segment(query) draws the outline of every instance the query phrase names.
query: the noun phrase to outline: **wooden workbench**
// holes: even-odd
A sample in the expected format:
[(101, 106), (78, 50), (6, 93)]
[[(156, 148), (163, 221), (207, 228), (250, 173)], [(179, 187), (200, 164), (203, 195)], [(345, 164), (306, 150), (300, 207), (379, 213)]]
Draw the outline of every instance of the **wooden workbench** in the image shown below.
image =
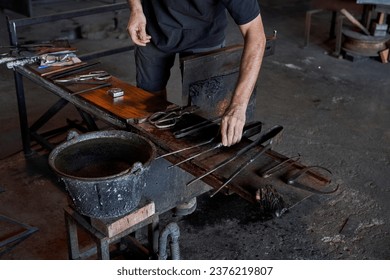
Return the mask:
[[(112, 98), (107, 93), (108, 88), (103, 88), (75, 95), (71, 92), (76, 92), (92, 86), (79, 84), (67, 85), (54, 84), (49, 77), (42, 77), (33, 69), (24, 66), (19, 72), (50, 90), (60, 97), (67, 100), (80, 109), (121, 129), (129, 130), (142, 135), (151, 140), (157, 147), (160, 154), (173, 151), (194, 145), (200, 140), (188, 139), (177, 139), (173, 136), (172, 129), (163, 130), (157, 128), (145, 121), (154, 112), (163, 110), (170, 104), (160, 97), (137, 88), (114, 77), (109, 80), (113, 87), (118, 87), (124, 90), (124, 96), (119, 98)], [(250, 142), (250, 139), (244, 139), (238, 144), (229, 148), (222, 148), (174, 168), (166, 169), (170, 164), (178, 162), (197, 152), (207, 149), (207, 145), (199, 148), (162, 159), (158, 159), (152, 168), (157, 171), (152, 174), (149, 184), (155, 186), (161, 184), (167, 178), (172, 181), (164, 184), (172, 184), (179, 185), (179, 189), (175, 188), (171, 190), (175, 197), (174, 202), (170, 201), (171, 195), (161, 199), (161, 203), (156, 202), (156, 210), (164, 212), (191, 197), (199, 195), (212, 189), (218, 189), (235, 169), (239, 166), (254, 153), (261, 151), (262, 147), (258, 147), (206, 177), (190, 187), (186, 187), (186, 182), (206, 172), (225, 159), (230, 157), (239, 149)], [(304, 168), (304, 165), (298, 162), (290, 166), (275, 176), (265, 179), (260, 177), (260, 173), (265, 169), (275, 165), (287, 157), (275, 151), (270, 150), (254, 162), (230, 183), (223, 191), (228, 194), (236, 193), (250, 202), (256, 202), (256, 191), (265, 186), (271, 186), (282, 195), (287, 205), (292, 205), (311, 194), (307, 190), (298, 189), (286, 184), (286, 176), (293, 174)], [(321, 190), (329, 183), (330, 178), (314, 172), (308, 172), (301, 181), (315, 189)], [(150, 199), (159, 199), (167, 193), (154, 188), (159, 194), (152, 192)]]

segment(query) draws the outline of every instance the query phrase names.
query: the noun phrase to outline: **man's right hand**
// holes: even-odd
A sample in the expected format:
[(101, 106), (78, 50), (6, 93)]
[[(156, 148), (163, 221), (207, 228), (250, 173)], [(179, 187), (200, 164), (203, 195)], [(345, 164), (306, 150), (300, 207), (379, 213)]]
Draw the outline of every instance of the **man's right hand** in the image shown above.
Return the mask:
[(141, 46), (146, 46), (146, 44), (150, 42), (151, 36), (146, 33), (146, 19), (139, 1), (129, 1), (131, 11), (130, 16), (128, 23), (127, 30), (134, 44)]

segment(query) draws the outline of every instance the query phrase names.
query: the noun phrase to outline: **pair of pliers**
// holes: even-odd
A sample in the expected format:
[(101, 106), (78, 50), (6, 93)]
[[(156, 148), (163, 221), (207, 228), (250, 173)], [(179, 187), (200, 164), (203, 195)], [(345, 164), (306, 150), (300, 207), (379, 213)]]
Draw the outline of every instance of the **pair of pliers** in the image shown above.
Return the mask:
[(172, 109), (169, 109), (165, 111), (161, 111), (153, 113), (148, 119), (148, 122), (158, 128), (163, 129), (172, 127), (176, 124), (179, 119), (185, 115), (193, 113), (197, 110), (199, 109), (199, 107), (195, 105), (190, 105), (192, 106), (182, 107), (176, 107)]
[(104, 71), (93, 71), (86, 74), (80, 75), (68, 78), (54, 80), (55, 83), (89, 83), (88, 80), (103, 81), (105, 81), (111, 78), (111, 76), (108, 72)]

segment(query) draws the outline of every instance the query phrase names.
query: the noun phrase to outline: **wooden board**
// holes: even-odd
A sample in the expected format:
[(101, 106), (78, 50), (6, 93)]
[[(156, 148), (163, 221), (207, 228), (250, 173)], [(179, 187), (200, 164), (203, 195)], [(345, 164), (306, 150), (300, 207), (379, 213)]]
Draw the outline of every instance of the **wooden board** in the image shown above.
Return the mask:
[[(143, 121), (152, 114), (158, 111), (164, 111), (169, 104), (164, 97), (153, 94), (122, 81), (114, 77), (107, 81), (112, 84), (111, 88), (121, 88), (124, 92), (124, 97), (112, 98), (107, 92), (108, 88), (104, 88), (80, 94), (78, 96), (106, 111), (116, 117), (129, 123), (138, 123)], [(86, 85), (77, 84), (66, 87), (73, 92), (75, 92), (89, 87), (93, 87), (93, 85)]]
[[(91, 82), (99, 82), (112, 84), (111, 86), (98, 89), (75, 95), (75, 96), (84, 100), (103, 110), (110, 115), (126, 123), (137, 123), (145, 121), (150, 115), (158, 111), (164, 111), (167, 107), (172, 104), (166, 101), (164, 96), (153, 94), (121, 80), (115, 77), (112, 77), (108, 80), (103, 81), (87, 80)], [(84, 63), (80, 63), (75, 65), (64, 67), (60, 69), (50, 67), (51, 70), (45, 69), (39, 69), (37, 65), (29, 65), (28, 68), (34, 73), (42, 77), (48, 81), (53, 82), (48, 76), (55, 73), (59, 73), (88, 64)], [(69, 92), (70, 94), (96, 87), (99, 86), (95, 84), (71, 83), (67, 84), (63, 83), (52, 83), (57, 86)], [(115, 98), (113, 98), (106, 92), (112, 88), (121, 88), (124, 92), (124, 96)], [(90, 73), (92, 71), (97, 71), (104, 70), (94, 66), (93, 70), (87, 69), (68, 76), (61, 77), (61, 79), (65, 79)]]
[(115, 219), (99, 219), (91, 218), (91, 225), (97, 229), (108, 237), (112, 237), (144, 221), (148, 218), (155, 214), (155, 206), (154, 202), (149, 202), (144, 205), (139, 206), (138, 208), (123, 217)]

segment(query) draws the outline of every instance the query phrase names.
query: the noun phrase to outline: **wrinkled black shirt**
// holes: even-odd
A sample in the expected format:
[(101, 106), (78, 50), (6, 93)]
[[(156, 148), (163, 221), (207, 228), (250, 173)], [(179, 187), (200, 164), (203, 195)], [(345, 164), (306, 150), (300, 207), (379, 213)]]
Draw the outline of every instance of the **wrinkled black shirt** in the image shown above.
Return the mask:
[(236, 24), (240, 25), (248, 23), (259, 15), (260, 9), (257, 0), (142, 0), (144, 12), (147, 20), (147, 33), (152, 36), (152, 42), (160, 49), (166, 52), (179, 52), (197, 48), (205, 48), (217, 46), (223, 42), (225, 38), (225, 31), (227, 24), (226, 10), (230, 13)]

